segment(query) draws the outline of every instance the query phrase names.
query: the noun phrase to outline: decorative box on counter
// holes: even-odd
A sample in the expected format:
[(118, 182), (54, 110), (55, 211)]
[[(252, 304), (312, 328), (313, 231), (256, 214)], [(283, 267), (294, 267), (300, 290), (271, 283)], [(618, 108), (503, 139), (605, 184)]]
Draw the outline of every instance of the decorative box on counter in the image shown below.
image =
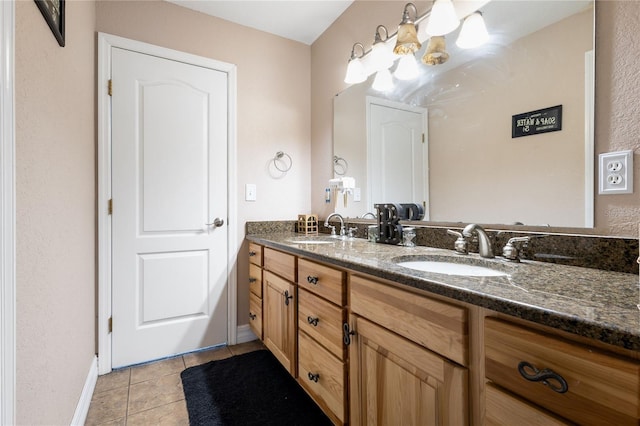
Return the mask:
[(318, 235), (318, 216), (314, 214), (308, 215), (302, 214), (298, 214), (297, 232), (307, 235)]

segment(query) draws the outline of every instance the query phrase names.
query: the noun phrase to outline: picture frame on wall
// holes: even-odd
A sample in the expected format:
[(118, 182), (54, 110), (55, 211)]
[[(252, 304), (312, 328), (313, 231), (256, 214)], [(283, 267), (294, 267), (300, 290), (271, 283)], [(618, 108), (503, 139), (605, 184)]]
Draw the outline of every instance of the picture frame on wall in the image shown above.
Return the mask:
[(65, 0), (34, 0), (57, 41), (61, 47), (65, 47)]

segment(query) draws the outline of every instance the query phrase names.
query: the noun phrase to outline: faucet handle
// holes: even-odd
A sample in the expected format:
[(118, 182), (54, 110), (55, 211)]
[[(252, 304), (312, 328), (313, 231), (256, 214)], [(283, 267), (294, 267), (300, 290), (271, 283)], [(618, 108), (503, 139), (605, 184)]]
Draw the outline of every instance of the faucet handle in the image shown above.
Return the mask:
[(324, 226), (330, 229), (331, 229), (331, 235), (333, 236), (337, 235), (336, 232), (336, 227), (332, 225), (325, 224)]
[(521, 242), (529, 242), (532, 238), (529, 236), (524, 236), (522, 237), (516, 237), (510, 238), (504, 247), (502, 253), (504, 258), (508, 260), (518, 262), (520, 261), (519, 256), (519, 250), (516, 246), (516, 243)]
[(463, 254), (468, 254), (468, 243), (466, 239), (462, 233), (454, 230), (448, 229), (447, 232), (449, 234), (457, 237), (457, 238), (454, 244), (454, 248), (456, 252)]
[(359, 229), (356, 227), (350, 227), (348, 230), (348, 237), (352, 238), (354, 237), (354, 233)]

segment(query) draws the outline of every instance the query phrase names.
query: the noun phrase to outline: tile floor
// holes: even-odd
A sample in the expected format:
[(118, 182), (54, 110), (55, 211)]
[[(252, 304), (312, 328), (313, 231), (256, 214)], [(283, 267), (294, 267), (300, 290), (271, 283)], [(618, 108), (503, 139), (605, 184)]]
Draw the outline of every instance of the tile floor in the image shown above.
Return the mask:
[(247, 343), (184, 355), (152, 363), (119, 370), (99, 377), (93, 395), (85, 426), (108, 425), (188, 425), (188, 415), (180, 375), (185, 368), (264, 348), (261, 341), (257, 340)]

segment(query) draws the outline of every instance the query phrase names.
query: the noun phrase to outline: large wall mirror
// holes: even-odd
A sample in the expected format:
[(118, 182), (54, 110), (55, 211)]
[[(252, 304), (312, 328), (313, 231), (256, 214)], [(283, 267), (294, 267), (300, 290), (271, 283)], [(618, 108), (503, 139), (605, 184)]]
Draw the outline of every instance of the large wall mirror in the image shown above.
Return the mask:
[[(363, 83), (352, 86), (334, 98), (334, 177), (349, 176), (355, 179), (355, 189), (333, 199), (335, 211), (353, 219), (374, 211), (375, 203), (419, 203), (425, 206), (425, 221), (564, 227), (593, 227), (594, 181), (593, 115), (594, 103), (594, 1), (517, 1), (495, 0), (482, 5), (481, 10), (491, 37), (489, 42), (479, 48), (462, 50), (455, 47), (456, 32), (446, 36), (449, 62), (435, 66), (420, 65), (420, 77), (411, 81), (394, 81), (394, 88), (383, 93), (372, 89), (373, 75)], [(512, 117), (516, 115), (561, 106), (562, 130), (512, 138)], [(409, 138), (413, 143), (396, 142), (395, 138)], [(419, 61), (426, 46), (415, 55)]]

